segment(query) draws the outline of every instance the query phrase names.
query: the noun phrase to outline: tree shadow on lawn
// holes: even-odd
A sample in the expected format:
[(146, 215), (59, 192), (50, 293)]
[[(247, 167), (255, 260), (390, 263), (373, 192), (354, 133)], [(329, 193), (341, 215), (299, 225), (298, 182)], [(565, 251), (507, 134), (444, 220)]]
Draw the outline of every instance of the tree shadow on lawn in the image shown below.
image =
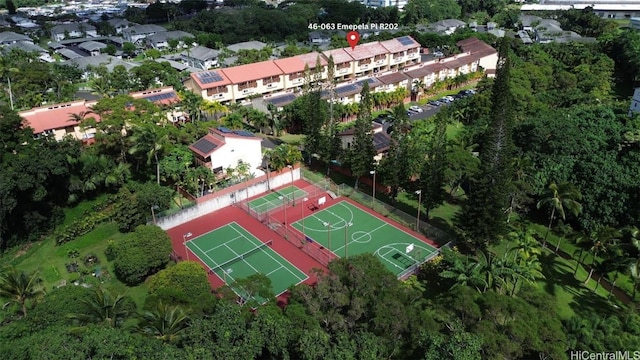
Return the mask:
[[(568, 264), (562, 261), (562, 259), (554, 254), (546, 252), (539, 257), (542, 264), (542, 272), (545, 277), (544, 281), (544, 290), (551, 295), (557, 298), (561, 303), (565, 297), (567, 304), (576, 314), (603, 313), (609, 313), (614, 311), (611, 302), (595, 293), (584, 285), (583, 281), (577, 279), (574, 275), (574, 269)], [(571, 295), (571, 298), (561, 295), (561, 290)]]
[(565, 290), (575, 295), (580, 293), (577, 289), (582, 285), (580, 281), (576, 279), (571, 268), (565, 263), (561, 262), (559, 257), (551, 253), (543, 253), (540, 257), (540, 261), (542, 265), (542, 273), (545, 277), (544, 281), (544, 290), (551, 295), (557, 296), (557, 286), (561, 286)]

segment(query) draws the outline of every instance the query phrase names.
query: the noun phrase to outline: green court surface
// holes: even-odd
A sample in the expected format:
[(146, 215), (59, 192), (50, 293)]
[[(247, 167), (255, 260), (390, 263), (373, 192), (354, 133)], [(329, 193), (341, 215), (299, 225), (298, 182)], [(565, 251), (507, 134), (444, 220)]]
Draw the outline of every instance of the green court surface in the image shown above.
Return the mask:
[[(396, 226), (384, 221), (346, 201), (342, 201), (291, 224), (294, 228), (304, 233), (308, 241), (314, 241), (329, 249), (336, 255), (340, 257), (349, 256), (365, 253), (372, 253), (379, 257), (388, 269), (397, 275), (402, 273), (409, 268), (423, 261), (436, 251), (434, 247)], [(412, 250), (407, 253), (408, 246)]]
[[(245, 297), (242, 289), (233, 285), (237, 280), (245, 278), (257, 273), (261, 273), (265, 275), (271, 280), (274, 293), (279, 296), (291, 286), (300, 283), (307, 279), (307, 275), (270, 248), (270, 245), (262, 242), (237, 223), (233, 222), (186, 242), (186, 246), (213, 272), (222, 279), (240, 296)], [(255, 299), (262, 303), (269, 299)]]
[(302, 190), (295, 186), (292, 185), (281, 189), (275, 190), (264, 196), (253, 200), (248, 203), (249, 208), (259, 214), (267, 212), (283, 205), (283, 199), (279, 199), (282, 197), (288, 202), (294, 201), (308, 195), (304, 190)]

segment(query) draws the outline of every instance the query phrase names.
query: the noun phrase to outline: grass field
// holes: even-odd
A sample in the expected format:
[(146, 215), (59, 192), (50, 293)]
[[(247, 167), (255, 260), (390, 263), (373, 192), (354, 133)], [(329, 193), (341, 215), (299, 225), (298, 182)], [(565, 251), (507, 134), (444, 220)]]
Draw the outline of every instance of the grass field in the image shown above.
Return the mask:
[[(314, 241), (327, 248), (340, 257), (365, 253), (372, 253), (379, 257), (388, 269), (397, 275), (418, 263), (422, 262), (437, 250), (434, 247), (405, 231), (345, 201), (342, 201), (327, 208), (323, 209), (292, 224), (293, 227), (305, 235), (308, 241)], [(412, 247), (413, 251), (407, 252), (407, 247)]]
[[(266, 275), (271, 281), (274, 293), (278, 295), (285, 292), (289, 287), (302, 282), (307, 279), (307, 275), (270, 248), (267, 244), (261, 241), (237, 223), (233, 222), (186, 242), (186, 247), (208, 267), (209, 271), (214, 273), (234, 290), (240, 297), (247, 298), (242, 288), (235, 284), (239, 279), (243, 279), (258, 273)], [(260, 303), (264, 303), (266, 299), (255, 299)]]
[(249, 208), (259, 214), (267, 212), (283, 205), (283, 201), (282, 196), (288, 202), (292, 202), (309, 194), (293, 185), (276, 191), (274, 191), (266, 195), (253, 200), (248, 203)]

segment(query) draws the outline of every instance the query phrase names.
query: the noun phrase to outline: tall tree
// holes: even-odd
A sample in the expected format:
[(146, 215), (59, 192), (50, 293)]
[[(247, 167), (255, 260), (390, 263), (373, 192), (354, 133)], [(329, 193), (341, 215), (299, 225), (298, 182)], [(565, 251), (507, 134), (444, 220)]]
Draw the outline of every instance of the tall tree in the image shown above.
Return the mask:
[(439, 114), (435, 116), (435, 126), (429, 143), (427, 147), (426, 158), (420, 176), (420, 188), (422, 192), (422, 199), (424, 203), (425, 214), (428, 218), (430, 211), (442, 203), (446, 198), (446, 193), (444, 189), (446, 180), (445, 173), (446, 168), (447, 136), (446, 131), (448, 122), (446, 116)]
[(468, 201), (464, 204), (459, 223), (467, 237), (468, 245), (481, 248), (498, 241), (500, 235), (505, 233), (506, 225), (504, 213), (509, 207), (509, 197), (513, 176), (512, 162), (514, 151), (512, 132), (514, 121), (514, 117), (510, 79), (511, 62), (510, 57), (510, 41), (506, 37), (500, 45), (498, 67), (492, 90), (492, 108), (490, 116), (490, 125), (486, 132), (480, 155), (481, 163), (479, 173), (471, 182), (470, 191), (468, 195)]
[(6, 307), (11, 304), (18, 304), (24, 317), (27, 315), (27, 301), (36, 299), (44, 294), (44, 290), (40, 284), (40, 280), (37, 273), (26, 273), (15, 268), (10, 268), (0, 272), (0, 298), (8, 300), (3, 307)]
[(582, 196), (580, 192), (576, 187), (569, 183), (564, 182), (559, 184), (552, 182), (548, 188), (548, 195), (537, 203), (538, 208), (548, 205), (551, 209), (549, 220), (549, 224), (543, 241), (543, 247), (545, 247), (548, 235), (550, 231), (557, 212), (564, 222), (566, 219), (566, 210), (567, 210), (577, 217), (582, 211), (582, 206), (578, 201), (582, 199)]
[(359, 178), (369, 172), (373, 167), (374, 157), (376, 154), (373, 143), (372, 120), (371, 112), (372, 100), (368, 82), (365, 82), (360, 94), (360, 103), (358, 116), (355, 125), (353, 145), (350, 150), (350, 161), (352, 174), (356, 177), (355, 188), (358, 188)]
[(156, 180), (157, 184), (160, 184), (160, 157), (165, 150), (169, 143), (168, 135), (164, 128), (151, 123), (145, 123), (134, 127), (130, 139), (132, 146), (129, 150), (129, 154), (137, 154), (141, 153), (145, 155), (147, 164), (154, 162), (156, 169)]

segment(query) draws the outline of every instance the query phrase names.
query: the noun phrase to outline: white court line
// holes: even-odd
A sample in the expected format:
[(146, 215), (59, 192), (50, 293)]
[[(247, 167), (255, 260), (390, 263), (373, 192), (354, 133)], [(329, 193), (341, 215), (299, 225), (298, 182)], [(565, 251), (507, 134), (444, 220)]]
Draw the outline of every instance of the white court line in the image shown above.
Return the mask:
[(385, 260), (398, 268), (402, 270), (406, 270), (406, 268), (402, 268), (402, 267), (396, 264), (389, 259), (387, 257), (388, 254), (392, 252), (397, 251), (396, 249), (392, 249), (383, 254), (378, 254), (379, 257)]
[[(420, 245), (424, 245), (434, 250), (432, 251), (437, 251), (437, 248), (433, 246), (425, 241), (406, 231), (393, 224), (394, 223), (384, 221), (378, 218), (377, 216), (373, 215), (346, 201), (341, 201), (340, 203), (346, 202), (349, 206), (354, 208), (368, 215), (373, 217), (377, 220), (381, 221), (391, 226), (397, 230), (402, 232), (414, 239), (418, 241), (420, 241)], [(348, 205), (343, 205), (346, 206)]]
[[(373, 238), (373, 236), (371, 236), (372, 233), (380, 229), (386, 225), (388, 224), (383, 222), (382, 225), (381, 225), (376, 228), (372, 230), (367, 232), (363, 232), (363, 233), (368, 234)], [(348, 242), (347, 243), (347, 247), (354, 242), (357, 243), (357, 241), (356, 240), (352, 240)], [(340, 247), (334, 250), (336, 251), (336, 252), (344, 248), (346, 246), (344, 245)]]
[[(269, 252), (265, 250), (264, 253), (270, 257), (270, 258), (281, 266), (284, 267), (293, 275), (299, 280), (303, 281), (307, 279), (308, 277), (304, 279), (300, 279), (300, 278), (297, 274), (293, 273), (290, 269), (285, 266), (278, 260), (273, 257)], [(252, 241), (243, 234), (239, 230), (232, 226), (231, 226), (234, 230), (251, 242), (253, 243), (253, 241)], [(307, 275), (293, 264), (289, 262), (289, 264), (306, 276)], [(234, 224), (246, 231), (244, 228), (235, 222), (233, 222), (229, 224)]]
[(225, 242), (210, 249), (204, 252), (206, 255), (207, 253), (217, 249), (221, 247), (226, 246), (226, 244), (235, 240), (241, 237), (237, 237), (237, 238), (232, 239)]
[(264, 275), (268, 276), (277, 271), (285, 267), (281, 266), (272, 271)]
[[(259, 271), (243, 258), (242, 257), (242, 261), (248, 265), (250, 267), (257, 273), (261, 273)], [(239, 256), (241, 255), (236, 252), (230, 247), (226, 245), (226, 243), (225, 242), (225, 246), (230, 250), (237, 256), (235, 257), (241, 257)]]

